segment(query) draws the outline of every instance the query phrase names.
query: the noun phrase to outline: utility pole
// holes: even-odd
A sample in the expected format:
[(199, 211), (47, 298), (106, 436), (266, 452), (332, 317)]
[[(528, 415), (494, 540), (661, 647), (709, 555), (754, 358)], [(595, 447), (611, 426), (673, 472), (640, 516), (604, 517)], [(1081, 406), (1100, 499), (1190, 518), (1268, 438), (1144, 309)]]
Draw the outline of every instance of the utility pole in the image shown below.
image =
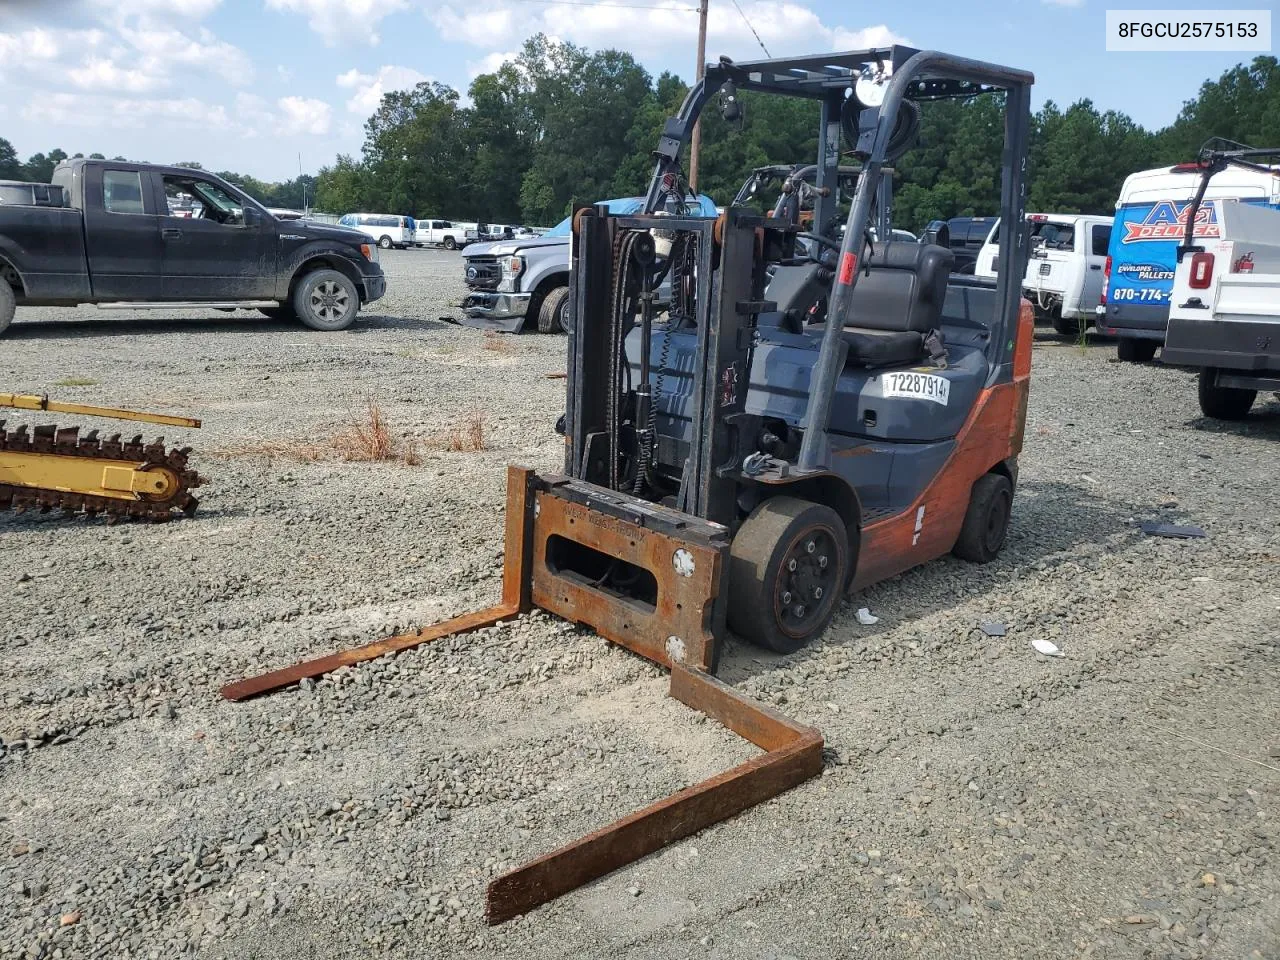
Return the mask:
[[(699, 26), (695, 82), (703, 79), (706, 57), (706, 38), (709, 0), (700, 0), (699, 13)], [(691, 138), (689, 169), (689, 185), (692, 192), (697, 195), (698, 173), (701, 145), (700, 120), (695, 123)]]

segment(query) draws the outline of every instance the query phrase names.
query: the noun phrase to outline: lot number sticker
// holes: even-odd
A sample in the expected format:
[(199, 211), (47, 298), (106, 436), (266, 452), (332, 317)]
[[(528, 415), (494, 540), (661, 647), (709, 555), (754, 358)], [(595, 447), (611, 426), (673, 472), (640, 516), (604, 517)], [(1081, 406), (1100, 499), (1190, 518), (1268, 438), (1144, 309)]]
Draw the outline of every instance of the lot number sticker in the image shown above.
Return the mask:
[(884, 397), (898, 397), (927, 400), (943, 405), (948, 405), (950, 382), (945, 377), (929, 374), (907, 372), (885, 374), (883, 391)]

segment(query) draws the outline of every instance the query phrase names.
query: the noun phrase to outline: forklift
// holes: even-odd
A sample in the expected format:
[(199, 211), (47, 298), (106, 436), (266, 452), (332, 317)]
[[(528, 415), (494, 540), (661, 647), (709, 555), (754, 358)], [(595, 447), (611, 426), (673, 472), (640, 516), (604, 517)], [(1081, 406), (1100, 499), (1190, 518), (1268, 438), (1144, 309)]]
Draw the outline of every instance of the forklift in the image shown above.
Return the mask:
[[(921, 103), (942, 98), (1001, 96), (1006, 116), (1000, 214), (1004, 223), (1023, 224), (1031, 73), (940, 53), (897, 46), (798, 58), (712, 63), (661, 134), (643, 214), (616, 216), (600, 205), (573, 212), (571, 310), (562, 475), (509, 467), (503, 599), (488, 609), (228, 685), (223, 697), (238, 701), (428, 642), (501, 624), (536, 607), (582, 625), (671, 671), (670, 695), (711, 716), (766, 752), (493, 879), (485, 911), (492, 924), (508, 919), (815, 776), (822, 769), (822, 736), (742, 695), (713, 676), (727, 631), (781, 653), (793, 652), (826, 629), (845, 594), (950, 552), (981, 564), (998, 555), (1008, 526), (1029, 389), (1033, 319), (1019, 287), (1027, 256), (1026, 230), (1001, 231), (1001, 274), (994, 280), (952, 274), (953, 254), (943, 246), (891, 239), (883, 173), (917, 138)], [(698, 117), (715, 97), (727, 119), (740, 117), (744, 91), (816, 100), (821, 126), (812, 190), (812, 220), (784, 201), (768, 213), (732, 206), (714, 221), (680, 209), (689, 192), (679, 157)], [(857, 184), (846, 219), (837, 216), (842, 154), (857, 162)]]

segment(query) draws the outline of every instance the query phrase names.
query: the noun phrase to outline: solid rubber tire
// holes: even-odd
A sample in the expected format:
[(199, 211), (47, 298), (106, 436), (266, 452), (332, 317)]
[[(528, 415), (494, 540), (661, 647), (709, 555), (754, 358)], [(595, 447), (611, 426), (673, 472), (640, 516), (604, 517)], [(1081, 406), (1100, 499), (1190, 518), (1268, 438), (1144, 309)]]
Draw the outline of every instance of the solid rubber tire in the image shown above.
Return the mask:
[(555, 288), (546, 294), (540, 305), (537, 318), (537, 325), (539, 333), (568, 333), (568, 327), (565, 315), (568, 308), (569, 288), (565, 286)]
[[(794, 653), (827, 628), (838, 607), (849, 578), (850, 552), (846, 525), (831, 507), (788, 496), (775, 496), (758, 505), (739, 529), (731, 545), (729, 564), (729, 597), (727, 617), (730, 628), (745, 640), (782, 654)], [(829, 593), (805, 634), (797, 637), (781, 630), (774, 604), (775, 587), (784, 559), (792, 544), (816, 527), (825, 527), (837, 548), (837, 565), (832, 579), (838, 586)]]
[[(359, 310), (359, 296), (354, 283), (343, 273), (330, 269), (320, 269), (304, 275), (296, 284), (292, 299), (292, 306), (302, 324), (314, 330), (329, 332), (346, 329), (354, 323)], [(338, 322), (325, 321), (311, 312), (309, 298), (313, 286), (332, 279), (344, 288), (348, 296), (350, 304), (349, 312)]]
[(953, 553), (960, 558), (977, 563), (988, 563), (996, 558), (1004, 545), (1011, 514), (1013, 488), (1008, 478), (1000, 474), (986, 473), (974, 483), (968, 508)]
[(1204, 368), (1199, 372), (1198, 395), (1199, 403), (1202, 413), (1206, 416), (1214, 419), (1230, 421), (1242, 420), (1246, 418), (1256, 398), (1257, 390), (1217, 386), (1214, 382), (1216, 370), (1212, 368)]

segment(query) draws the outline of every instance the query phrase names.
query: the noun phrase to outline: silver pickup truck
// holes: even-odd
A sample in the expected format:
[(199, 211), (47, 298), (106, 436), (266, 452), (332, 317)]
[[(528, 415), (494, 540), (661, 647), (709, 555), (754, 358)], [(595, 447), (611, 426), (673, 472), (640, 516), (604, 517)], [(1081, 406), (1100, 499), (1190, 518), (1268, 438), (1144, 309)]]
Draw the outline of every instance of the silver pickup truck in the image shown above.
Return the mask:
[[(502, 332), (518, 332), (531, 317), (541, 333), (566, 332), (569, 319), (569, 272), (570, 218), (566, 219), (540, 237), (514, 238), (491, 243), (469, 245), (462, 250), (464, 277), (469, 291), (463, 302), (463, 325)], [(611, 213), (624, 215), (637, 212), (643, 207), (644, 197), (633, 197), (606, 201)], [(698, 215), (712, 217), (718, 215), (714, 202), (706, 195), (699, 197), (695, 209)]]

